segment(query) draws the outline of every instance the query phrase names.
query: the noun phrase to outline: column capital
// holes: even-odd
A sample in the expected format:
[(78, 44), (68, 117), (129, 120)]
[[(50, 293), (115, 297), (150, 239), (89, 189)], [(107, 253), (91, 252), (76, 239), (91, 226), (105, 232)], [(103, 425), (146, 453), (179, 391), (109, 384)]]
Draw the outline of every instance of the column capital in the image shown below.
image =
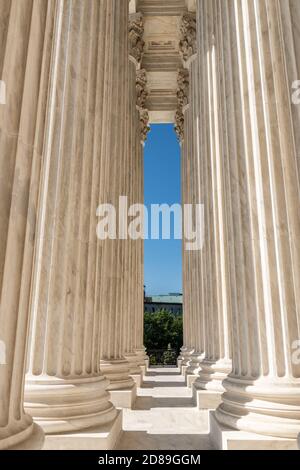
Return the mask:
[(175, 116), (175, 131), (177, 135), (180, 142), (182, 143), (184, 139), (184, 115), (182, 109), (178, 108), (176, 111)]
[(138, 68), (140, 66), (143, 56), (145, 43), (143, 39), (144, 31), (144, 26), (143, 17), (142, 13), (138, 12), (139, 13), (134, 13), (130, 15), (129, 20), (129, 55), (135, 59)]
[(147, 139), (147, 135), (150, 130), (149, 121), (149, 113), (147, 109), (143, 108), (144, 109), (140, 109), (140, 122), (141, 138), (141, 142), (144, 143)]
[(183, 61), (186, 62), (193, 56), (197, 53), (197, 44), (196, 17), (195, 13), (188, 12), (190, 13), (185, 13), (182, 17), (181, 21), (180, 34), (179, 50)]
[(146, 141), (148, 132), (150, 131), (149, 122), (149, 113), (146, 107), (146, 102), (149, 94), (147, 90), (147, 73), (145, 69), (137, 70), (136, 82), (137, 110), (138, 108), (140, 119), (141, 141), (143, 143)]
[(178, 83), (177, 94), (177, 109), (175, 115), (175, 130), (177, 134), (179, 140), (181, 143), (184, 139), (184, 111), (188, 108), (189, 102), (189, 71), (183, 67), (178, 70), (177, 83)]
[(136, 82), (137, 103), (138, 108), (145, 108), (146, 102), (147, 99), (149, 94), (147, 88), (147, 73), (145, 69), (142, 69), (137, 71)]

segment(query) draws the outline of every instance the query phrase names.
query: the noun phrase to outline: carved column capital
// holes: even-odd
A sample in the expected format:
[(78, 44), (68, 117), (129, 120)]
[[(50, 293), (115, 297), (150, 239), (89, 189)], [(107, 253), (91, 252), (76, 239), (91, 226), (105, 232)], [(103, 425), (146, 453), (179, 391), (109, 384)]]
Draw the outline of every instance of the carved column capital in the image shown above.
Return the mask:
[(183, 69), (179, 69), (178, 74), (177, 80), (178, 84), (177, 92), (178, 106), (182, 107), (183, 108), (189, 104), (189, 72), (187, 69), (181, 68)]
[(147, 74), (145, 69), (137, 70), (136, 83), (137, 107), (139, 111), (140, 116), (140, 120), (141, 138), (142, 142), (145, 142), (148, 133), (150, 129), (149, 124), (148, 126), (149, 120), (149, 113), (146, 107), (146, 101), (148, 96), (147, 85)]
[(189, 103), (189, 70), (182, 68), (178, 72), (177, 83), (178, 81), (177, 96), (177, 109), (175, 115), (175, 130), (177, 134), (178, 138), (181, 142), (184, 140), (184, 112), (186, 107)]
[(141, 140), (143, 144), (147, 139), (147, 135), (150, 130), (149, 121), (149, 113), (147, 109), (144, 108), (139, 110), (140, 116), (140, 122)]
[(192, 56), (196, 54), (197, 50), (196, 17), (194, 13), (187, 13), (182, 16), (181, 28), (180, 29), (181, 36), (179, 44), (179, 48), (181, 56), (184, 62), (188, 61)]
[(145, 43), (143, 39), (144, 32), (144, 28), (143, 15), (140, 13), (130, 14), (129, 23), (129, 53), (136, 61), (138, 65), (140, 65), (143, 57)]
[(147, 86), (147, 74), (145, 69), (137, 70), (136, 83), (137, 102), (137, 106), (140, 108), (144, 108), (145, 106), (148, 95)]
[(183, 142), (184, 138), (184, 115), (182, 109), (178, 108), (176, 111), (175, 116), (175, 131), (178, 137), (179, 142)]

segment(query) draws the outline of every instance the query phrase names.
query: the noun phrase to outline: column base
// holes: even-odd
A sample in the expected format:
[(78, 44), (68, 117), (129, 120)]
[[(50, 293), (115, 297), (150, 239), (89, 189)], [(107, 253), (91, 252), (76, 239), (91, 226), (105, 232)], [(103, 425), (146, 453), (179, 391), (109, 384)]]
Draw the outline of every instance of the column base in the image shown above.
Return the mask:
[(190, 375), (194, 375), (198, 376), (198, 375), (201, 370), (201, 364), (204, 359), (205, 355), (204, 353), (199, 352), (195, 351), (191, 356), (189, 362), (189, 366), (187, 370), (187, 374)]
[(192, 361), (192, 357), (194, 353), (194, 349), (190, 349), (186, 350), (181, 354), (182, 358), (182, 368), (185, 367), (184, 372), (191, 366)]
[(197, 379), (198, 377), (197, 375), (189, 374), (188, 374), (186, 370), (186, 386), (187, 384), (188, 388), (192, 388), (192, 387), (194, 383)]
[(186, 375), (186, 370), (187, 372), (188, 365), (182, 365), (181, 368), (181, 375), (185, 377)]
[(200, 389), (194, 384), (193, 383), (192, 389), (193, 387), (193, 404), (200, 410), (206, 409), (209, 410), (215, 410), (220, 404), (222, 400), (222, 392), (215, 391), (211, 391)]
[(107, 389), (110, 394), (110, 401), (118, 408), (132, 408), (136, 398), (136, 384), (130, 374), (130, 366), (128, 361), (124, 359), (114, 359), (110, 360), (101, 360), (100, 365), (101, 370), (110, 383)]
[(216, 417), (219, 423), (232, 429), (249, 433), (256, 433), (264, 436), (282, 439), (292, 439), (297, 440), (300, 428), (300, 387), (297, 379), (293, 382), (287, 382), (285, 378), (272, 380), (267, 377), (254, 380), (230, 376), (223, 383), (226, 392), (222, 395), (222, 402), (216, 411)]
[(45, 439), (45, 435), (41, 427), (34, 423), (33, 425), (32, 432), (28, 438), (16, 445), (9, 448), (9, 450), (42, 450), (44, 445)]
[(181, 369), (183, 360), (182, 358), (178, 358), (177, 361), (177, 366), (181, 373)]
[(297, 439), (289, 439), (272, 437), (241, 431), (234, 430), (219, 423), (215, 416), (215, 412), (211, 411), (209, 416), (210, 420), (210, 440), (215, 449), (220, 450), (298, 450)]
[(136, 386), (140, 388), (142, 386), (143, 380), (143, 373), (142, 370), (140, 374), (131, 374), (131, 376), (133, 379), (136, 385)]
[(27, 415), (23, 415), (22, 419), (18, 422), (16, 422), (12, 425), (10, 425), (6, 428), (1, 428), (0, 450), (11, 449), (16, 446), (20, 445), (31, 439), (32, 436), (35, 429), (35, 427), (31, 417)]
[(110, 360), (100, 360), (100, 367), (101, 371), (105, 377), (109, 380), (109, 385), (107, 389), (109, 392), (117, 390), (128, 389), (132, 388), (134, 384), (133, 380), (130, 376), (130, 365), (128, 361), (124, 359), (114, 359)]
[(186, 383), (189, 388), (191, 388), (193, 383), (199, 378), (199, 374), (201, 370), (201, 364), (203, 360), (204, 356), (204, 354), (200, 352), (196, 352), (194, 353), (193, 353), (190, 360), (190, 364), (187, 368), (185, 372), (186, 378)]
[(232, 364), (230, 360), (225, 359), (221, 359), (214, 361), (205, 359), (201, 362), (201, 366), (197, 380), (197, 385), (199, 389), (210, 391), (223, 393), (225, 390), (223, 385), (223, 381), (227, 378), (230, 373), (232, 369)]
[(145, 369), (144, 362), (143, 365), (140, 365), (140, 358), (134, 353), (126, 353), (124, 356), (126, 360), (129, 364), (129, 374), (132, 379), (133, 379), (137, 386), (137, 387), (141, 387), (143, 380), (143, 374)]
[(109, 400), (109, 395), (106, 390), (109, 382), (101, 375), (78, 378), (66, 379), (49, 376), (26, 376), (25, 399), (25, 410), (43, 430), (47, 434), (65, 433), (78, 431), (95, 426), (103, 426), (113, 421), (117, 415), (117, 411)]
[(136, 388), (136, 384), (134, 383), (131, 388), (127, 388), (119, 390), (114, 390), (110, 391), (110, 396), (111, 396), (110, 400), (116, 408), (125, 408), (132, 409), (135, 403), (137, 394)]
[(140, 348), (136, 348), (134, 351), (138, 359), (138, 364), (141, 368), (145, 367), (146, 363), (146, 361), (149, 361), (149, 358), (146, 353), (146, 348), (144, 347)]
[(116, 419), (111, 422), (101, 426), (97, 426), (76, 432), (62, 433), (47, 435), (42, 449), (43, 450), (113, 450), (117, 444), (122, 432), (122, 412), (118, 411)]

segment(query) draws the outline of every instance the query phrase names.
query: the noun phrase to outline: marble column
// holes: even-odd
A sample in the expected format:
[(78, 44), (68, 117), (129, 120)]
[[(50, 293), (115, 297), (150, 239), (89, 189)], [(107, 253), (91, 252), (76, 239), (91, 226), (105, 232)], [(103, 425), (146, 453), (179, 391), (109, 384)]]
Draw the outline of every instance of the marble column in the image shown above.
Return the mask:
[[(231, 294), (229, 286), (229, 269), (230, 264), (228, 246), (228, 241), (232, 232), (231, 208), (227, 203), (228, 191), (227, 162), (224, 156), (224, 150), (221, 115), (220, 111), (222, 103), (222, 91), (217, 77), (220, 76), (219, 44), (222, 39), (217, 30), (218, 19), (216, 7), (216, 1), (203, 2), (197, 13), (198, 29), (198, 36), (197, 41), (199, 53), (199, 82), (198, 86), (201, 91), (196, 119), (198, 144), (202, 166), (199, 183), (203, 185), (201, 197), (204, 208), (205, 240), (202, 250), (203, 272), (205, 286), (201, 293), (202, 300), (205, 306), (203, 311), (204, 319), (203, 323), (204, 335), (204, 357), (200, 364), (199, 375), (193, 386), (194, 395), (197, 399), (198, 406), (202, 408), (216, 408), (220, 402), (224, 388), (222, 383), (231, 370)], [(208, 13), (204, 18), (202, 9)]]
[[(129, 31), (129, 136), (128, 142), (129, 148), (128, 153), (129, 159), (127, 172), (128, 176), (127, 186), (129, 193), (129, 206), (143, 203), (143, 149), (144, 141), (143, 130), (141, 126), (142, 115), (145, 111), (145, 105), (148, 93), (146, 89), (147, 79), (146, 71), (141, 68), (144, 46), (143, 35), (144, 31), (143, 18), (140, 13), (130, 14)], [(126, 275), (124, 293), (126, 300), (127, 310), (125, 346), (125, 357), (130, 364), (130, 374), (140, 387), (145, 369), (145, 350), (143, 346), (143, 323), (144, 311), (143, 288), (143, 238), (133, 240), (130, 236), (127, 245), (127, 255), (128, 271)]]
[[(110, 381), (108, 389), (111, 394), (111, 400), (116, 406), (125, 407), (131, 407), (135, 401), (136, 393), (136, 386), (130, 374), (130, 365), (124, 356), (126, 345), (125, 335), (128, 317), (128, 306), (129, 298), (126, 291), (128, 285), (127, 272), (128, 252), (129, 242), (127, 234), (126, 213), (124, 223), (120, 222), (120, 216), (117, 226), (116, 239), (107, 239), (102, 242), (98, 257), (101, 267), (101, 276), (99, 302), (101, 324), (100, 329), (100, 368), (104, 374)], [(107, 123), (109, 130), (105, 139), (102, 143), (106, 158), (103, 164), (103, 176), (100, 194), (100, 203), (108, 203), (118, 210), (120, 198), (124, 196), (128, 198), (130, 191), (128, 176), (130, 157), (128, 149), (128, 138), (130, 117), (129, 112), (129, 94), (130, 90), (128, 28), (129, 19), (127, 2), (116, 2), (120, 13), (116, 27), (112, 33), (115, 40), (114, 46), (109, 53), (114, 66), (107, 78), (109, 82), (110, 110), (110, 115)]]
[[(148, 96), (147, 87), (147, 72), (143, 69), (137, 73), (137, 98), (138, 124), (136, 131), (136, 145), (137, 151), (134, 166), (136, 171), (135, 178), (135, 202), (144, 206), (144, 147), (147, 139), (147, 135), (150, 130), (149, 123), (149, 114), (145, 104)], [(138, 363), (144, 375), (149, 361), (144, 344), (144, 238), (143, 236), (145, 228), (141, 229), (142, 235), (134, 242), (134, 246), (136, 257), (136, 280), (135, 284), (136, 294), (134, 298), (134, 302), (136, 307), (135, 314), (134, 345), (134, 351), (138, 359)]]
[[(192, 330), (194, 350), (191, 356), (188, 368), (186, 370), (186, 377), (188, 386), (191, 386), (197, 377), (204, 354), (205, 342), (205, 328), (204, 324), (205, 308), (204, 304), (206, 297), (203, 284), (205, 281), (203, 266), (203, 252), (201, 249), (192, 251), (188, 254), (191, 260), (191, 284), (190, 289), (191, 301), (191, 307), (193, 310), (193, 323)], [(189, 71), (190, 119), (188, 132), (190, 144), (191, 171), (190, 174), (191, 198), (190, 203), (195, 207), (203, 201), (201, 197), (201, 182), (202, 173), (201, 168), (202, 162), (198, 139), (198, 116), (199, 108), (198, 104), (199, 86), (199, 62), (198, 55), (194, 53), (185, 64)]]
[[(199, 14), (209, 22), (214, 18), (216, 28), (219, 68), (216, 81), (221, 93), (220, 113), (222, 117), (224, 144), (224, 158), (226, 162), (230, 192), (226, 204), (232, 208), (233, 229), (228, 248), (230, 256), (230, 282), (233, 340), (233, 370), (223, 384), (225, 390), (221, 404), (214, 415), (221, 431), (229, 428), (285, 439), (276, 441), (278, 445), (295, 446), (300, 427), (300, 367), (293, 354), (295, 342), (299, 340), (300, 250), (300, 216), (299, 160), (297, 150), (299, 143), (299, 106), (292, 103), (293, 83), (299, 78), (299, 31), (300, 3), (293, 0), (239, 0), (226, 2), (216, 0), (212, 2), (198, 1)], [(212, 54), (214, 49), (210, 46), (203, 53)]]
[[(191, 204), (191, 156), (190, 147), (191, 141), (188, 132), (192, 129), (191, 124), (191, 119), (189, 107), (189, 71), (182, 67), (178, 72), (178, 87), (177, 94), (178, 104), (175, 116), (175, 129), (181, 148), (181, 166), (182, 198), (182, 205)], [(185, 250), (184, 243), (182, 246), (183, 272), (183, 339), (184, 343), (181, 349), (180, 355), (178, 359), (178, 364), (183, 375), (190, 363), (191, 357), (195, 347), (194, 341), (192, 312), (193, 310), (191, 272), (192, 274), (191, 265), (190, 252)]]
[[(194, 209), (200, 202), (200, 189), (199, 180), (201, 163), (197, 138), (197, 127), (199, 84), (199, 73), (196, 36), (196, 17), (194, 13), (189, 13), (182, 16), (181, 33), (181, 39), (179, 45), (180, 52), (184, 68), (183, 71), (183, 81), (178, 93), (179, 98), (188, 94), (188, 107), (184, 106), (185, 114), (184, 130), (185, 138), (183, 157), (183, 172), (186, 176), (183, 186), (184, 202), (192, 205)], [(189, 333), (190, 349), (186, 363), (187, 367), (183, 367), (183, 371), (187, 377), (187, 382), (189, 386), (196, 379), (200, 363), (203, 357), (204, 350), (203, 309), (202, 280), (201, 250), (193, 250), (187, 251), (186, 240), (183, 245), (183, 257), (186, 258), (188, 274), (188, 278), (185, 284), (185, 294), (187, 304), (185, 314), (190, 315), (190, 329)], [(187, 90), (182, 92), (186, 86)]]
[(0, 342), (2, 350), (0, 368), (0, 449), (11, 448), (18, 445), (26, 446), (29, 442), (33, 449), (37, 443), (31, 442), (38, 427), (33, 425), (32, 418), (24, 412), (23, 403), (26, 343), (30, 308), (30, 288), (36, 230), (37, 204), (38, 192), (45, 139), (49, 126), (47, 119), (47, 105), (51, 59), (52, 38), (55, 28), (55, 1), (49, 1), (46, 6), (43, 1), (33, 0), (22, 2), (15, 0), (1, 0), (0, 5), (0, 78), (5, 83), (6, 93), (4, 103), (0, 105), (0, 163), (1, 167), (0, 200)]
[[(48, 113), (49, 127), (43, 152), (44, 157), (39, 195), (38, 222), (31, 304), (32, 316), (25, 394), (25, 408), (43, 428), (47, 435), (45, 448), (113, 448), (121, 428), (120, 415), (111, 402), (107, 390), (109, 382), (100, 371), (100, 359), (106, 356), (108, 361), (119, 357), (119, 333), (121, 329), (121, 311), (116, 304), (119, 271), (111, 245), (103, 247), (104, 242), (98, 239), (96, 211), (99, 203), (113, 199), (117, 173), (110, 173), (112, 166), (121, 165), (125, 139), (126, 109), (123, 103), (127, 88), (126, 67), (127, 51), (126, 44), (127, 36), (128, 4), (120, 0), (86, 0), (64, 1), (55, 1), (55, 29), (52, 52), (53, 62), (50, 72), (50, 95), (48, 101)], [(127, 381), (127, 367), (124, 360), (124, 376)]]
[[(177, 108), (175, 115), (175, 128), (181, 147), (181, 160), (182, 206), (191, 202), (191, 191), (190, 152), (189, 146), (191, 142), (190, 137), (187, 133), (191, 129), (190, 125), (189, 98), (189, 71), (183, 67), (178, 72), (178, 82), (177, 97), (178, 101)], [(183, 277), (183, 341), (184, 341), (178, 361), (181, 371), (184, 374), (190, 363), (191, 357), (195, 347), (193, 340), (192, 305), (191, 277), (190, 252), (186, 251), (183, 243), (182, 247)], [(186, 26), (188, 27), (190, 22), (190, 16), (185, 14), (181, 20), (181, 38), (179, 46), (184, 59), (184, 51), (187, 39)], [(187, 44), (187, 54), (189, 54), (189, 48)], [(183, 233), (184, 231), (184, 222), (183, 224)]]
[[(124, 306), (126, 306), (126, 321), (125, 327), (126, 331), (125, 338), (124, 355), (130, 366), (130, 374), (135, 380), (138, 386), (141, 384), (142, 376), (142, 371), (138, 364), (138, 358), (134, 351), (135, 321), (135, 317), (137, 305), (136, 265), (136, 249), (135, 251), (136, 242), (129, 237), (126, 254), (127, 263), (128, 267), (126, 271), (124, 286)], [(141, 156), (140, 146), (142, 145), (137, 141), (137, 130), (139, 126), (139, 115), (136, 104), (137, 100), (137, 88), (136, 84), (137, 76), (137, 70), (139, 63), (132, 54), (129, 61), (129, 118), (128, 153), (129, 158), (128, 167), (128, 206), (137, 203), (135, 199), (136, 193), (136, 163), (137, 157)]]

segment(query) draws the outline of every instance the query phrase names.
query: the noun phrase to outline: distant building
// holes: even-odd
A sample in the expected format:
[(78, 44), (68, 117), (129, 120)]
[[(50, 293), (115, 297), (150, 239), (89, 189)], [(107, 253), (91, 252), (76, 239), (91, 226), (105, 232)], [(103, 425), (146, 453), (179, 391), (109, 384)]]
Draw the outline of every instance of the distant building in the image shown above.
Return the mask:
[(182, 306), (183, 304), (183, 297), (181, 293), (171, 293), (167, 295), (150, 296), (152, 297), (145, 297), (145, 312), (150, 313), (154, 313), (158, 310), (167, 310), (176, 315), (181, 315), (183, 310)]

